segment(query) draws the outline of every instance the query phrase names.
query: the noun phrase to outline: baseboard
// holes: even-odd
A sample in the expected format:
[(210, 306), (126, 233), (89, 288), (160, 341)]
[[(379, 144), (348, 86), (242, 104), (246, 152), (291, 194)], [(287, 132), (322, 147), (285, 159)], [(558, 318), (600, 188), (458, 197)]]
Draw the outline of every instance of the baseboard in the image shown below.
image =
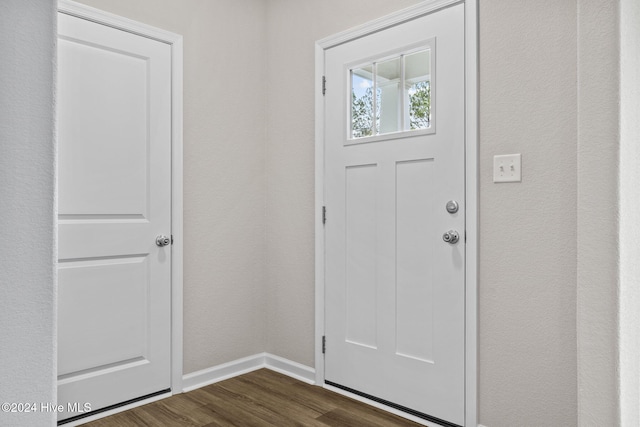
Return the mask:
[(201, 387), (221, 381), (265, 367), (265, 353), (250, 356), (202, 370), (187, 374), (183, 376), (183, 392), (187, 392)]
[(315, 369), (281, 357), (267, 353), (265, 353), (265, 368), (275, 371), (294, 378), (308, 384), (315, 384)]
[(315, 370), (309, 367), (278, 356), (267, 353), (261, 353), (247, 357), (188, 374), (183, 376), (183, 392), (187, 392), (198, 388), (263, 368), (267, 368), (307, 383), (310, 384), (315, 384)]

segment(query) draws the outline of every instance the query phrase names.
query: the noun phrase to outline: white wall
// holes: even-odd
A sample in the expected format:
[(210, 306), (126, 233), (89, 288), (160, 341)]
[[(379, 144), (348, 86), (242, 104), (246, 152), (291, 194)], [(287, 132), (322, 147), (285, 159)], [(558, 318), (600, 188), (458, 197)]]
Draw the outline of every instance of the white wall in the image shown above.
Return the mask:
[[(4, 0), (0, 17), (0, 267), (0, 402), (26, 403), (56, 403), (55, 374), (56, 370), (55, 301), (55, 254), (56, 230), (54, 225), (55, 203), (54, 73), (55, 49), (55, 4), (48, 0)], [(39, 412), (33, 413), (0, 413), (0, 425), (41, 426), (54, 425), (55, 413)]]
[[(577, 93), (576, 34), (576, 2), (545, 0), (532, 2), (505, 0), (479, 1), (480, 77), (480, 184), (479, 385), (479, 422), (489, 427), (532, 426), (575, 426), (577, 410), (576, 391), (576, 114)], [(492, 159), (495, 154), (522, 153), (522, 184), (493, 184), (492, 179)]]
[(640, 181), (640, 2), (636, 0), (621, 0), (620, 5), (620, 107), (620, 225), (619, 229), (620, 241), (620, 278), (621, 288), (620, 327), (621, 331), (620, 354), (621, 367), (620, 376), (620, 395), (621, 425), (626, 426), (640, 426), (640, 285), (640, 213), (640, 193), (637, 188)]
[(262, 0), (82, 0), (85, 4), (180, 34), (184, 36), (184, 368), (185, 374), (264, 351), (266, 343), (265, 230), (265, 201), (266, 187), (265, 170), (266, 44), (266, 2)]
[(618, 203), (618, 162), (620, 153), (618, 120), (619, 114), (619, 71), (618, 0), (596, 5), (590, 0), (578, 0), (578, 70), (580, 96), (578, 104), (578, 209), (577, 213), (578, 243), (577, 271), (579, 285), (577, 295), (578, 380), (579, 425), (620, 425), (620, 406), (617, 398), (619, 363), (618, 335), (619, 263), (619, 245), (618, 234), (620, 213)]
[(578, 140), (578, 296), (577, 300), (579, 425), (605, 425), (636, 426), (640, 424), (640, 303), (640, 245), (640, 197), (638, 193), (640, 150), (638, 143), (640, 139), (640, 50), (640, 3), (634, 0), (617, 0), (604, 3), (578, 0), (579, 127)]

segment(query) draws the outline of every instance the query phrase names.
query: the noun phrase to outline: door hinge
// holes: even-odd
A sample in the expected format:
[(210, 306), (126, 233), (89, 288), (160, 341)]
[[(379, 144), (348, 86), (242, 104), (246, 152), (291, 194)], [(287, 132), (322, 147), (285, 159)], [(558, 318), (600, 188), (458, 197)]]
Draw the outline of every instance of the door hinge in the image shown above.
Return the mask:
[(326, 336), (323, 336), (322, 339), (322, 353), (325, 354), (326, 352)]
[(323, 206), (322, 209), (322, 221), (323, 225), (326, 224), (326, 206)]
[(324, 96), (326, 92), (326, 77), (324, 76), (322, 76), (322, 95)]

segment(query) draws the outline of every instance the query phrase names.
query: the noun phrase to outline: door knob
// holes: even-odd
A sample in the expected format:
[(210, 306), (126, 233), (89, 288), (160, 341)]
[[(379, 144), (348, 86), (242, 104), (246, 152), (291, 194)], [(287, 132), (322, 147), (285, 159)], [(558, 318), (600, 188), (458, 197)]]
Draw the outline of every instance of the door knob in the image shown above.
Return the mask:
[(163, 247), (171, 244), (171, 238), (163, 235), (159, 235), (156, 239), (156, 245), (160, 247)]
[(448, 243), (450, 244), (454, 244), (458, 242), (459, 240), (459, 235), (457, 231), (453, 230), (449, 230), (443, 234), (443, 240)]

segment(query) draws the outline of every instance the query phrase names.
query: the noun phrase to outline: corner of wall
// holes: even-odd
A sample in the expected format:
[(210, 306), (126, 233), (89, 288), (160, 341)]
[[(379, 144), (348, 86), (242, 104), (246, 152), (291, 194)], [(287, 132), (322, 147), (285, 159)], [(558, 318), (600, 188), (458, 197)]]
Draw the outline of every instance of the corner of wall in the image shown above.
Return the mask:
[(622, 0), (620, 10), (620, 154), (620, 222), (619, 226), (620, 246), (620, 404), (622, 426), (640, 426), (640, 336), (640, 262), (640, 195), (637, 186), (640, 181), (640, 121), (640, 44), (640, 3), (636, 0)]
[(578, 230), (577, 275), (577, 313), (578, 425), (620, 425), (620, 304), (621, 292), (620, 223), (621, 219), (620, 188), (620, 55), (620, 1), (602, 2), (578, 0), (578, 194), (577, 217)]

